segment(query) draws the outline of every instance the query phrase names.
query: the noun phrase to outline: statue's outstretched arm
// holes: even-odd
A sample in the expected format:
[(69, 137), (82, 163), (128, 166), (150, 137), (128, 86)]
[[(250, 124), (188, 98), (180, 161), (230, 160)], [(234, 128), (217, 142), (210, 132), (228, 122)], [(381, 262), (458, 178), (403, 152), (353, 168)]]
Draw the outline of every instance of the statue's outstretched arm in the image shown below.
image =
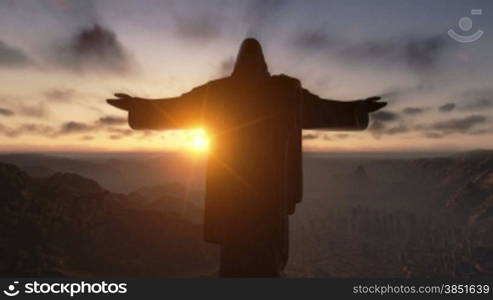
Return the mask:
[(129, 115), (129, 125), (134, 129), (152, 129), (156, 130), (171, 129), (184, 129), (196, 127), (200, 127), (202, 120), (202, 114), (205, 102), (206, 86), (200, 86), (178, 97), (158, 99), (145, 99), (131, 96), (124, 94), (115, 94), (116, 99), (108, 99), (107, 102), (116, 107), (128, 111)]
[(323, 99), (302, 88), (302, 101), (303, 106), (302, 113), (302, 121), (303, 129), (318, 129), (341, 130), (363, 130), (367, 128), (369, 121), (369, 113), (379, 110), (387, 104), (384, 102), (378, 102), (381, 97), (373, 97), (362, 100), (350, 101), (339, 101)]

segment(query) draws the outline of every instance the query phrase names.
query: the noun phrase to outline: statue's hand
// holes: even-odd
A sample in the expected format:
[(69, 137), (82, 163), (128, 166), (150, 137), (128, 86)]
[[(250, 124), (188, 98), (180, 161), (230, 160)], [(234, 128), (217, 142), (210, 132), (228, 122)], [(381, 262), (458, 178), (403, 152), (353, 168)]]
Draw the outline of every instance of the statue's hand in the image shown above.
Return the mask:
[(143, 99), (135, 97), (122, 93), (117, 93), (113, 95), (117, 98), (110, 99), (106, 99), (107, 103), (117, 108), (128, 111), (137, 104), (142, 101), (143, 101)]
[(381, 97), (377, 96), (373, 96), (375, 97), (370, 97), (366, 99), (363, 100), (367, 107), (367, 111), (370, 113), (375, 112), (386, 106), (388, 104), (385, 102), (379, 102), (380, 99), (381, 101)]

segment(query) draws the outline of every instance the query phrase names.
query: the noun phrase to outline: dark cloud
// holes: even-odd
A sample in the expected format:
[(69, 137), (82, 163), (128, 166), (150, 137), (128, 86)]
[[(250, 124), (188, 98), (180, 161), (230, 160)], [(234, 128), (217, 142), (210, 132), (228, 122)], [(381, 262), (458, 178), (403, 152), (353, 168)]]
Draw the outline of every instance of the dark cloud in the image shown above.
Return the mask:
[(30, 104), (22, 103), (18, 104), (17, 111), (20, 115), (21, 115), (33, 118), (44, 118), (49, 116), (50, 115), (50, 111), (48, 107), (43, 101), (40, 101), (35, 104)]
[(410, 66), (416, 66), (427, 69), (434, 68), (438, 60), (442, 55), (444, 51), (449, 45), (449, 40), (443, 35), (439, 35), (430, 37), (422, 38), (412, 38), (404, 43), (404, 47), (403, 56), (407, 61)]
[(373, 119), (370, 124), (368, 129), (371, 131), (381, 131), (387, 127), (385, 123), (377, 119)]
[(129, 136), (134, 134), (134, 131), (130, 129), (116, 128), (110, 128), (109, 127), (108, 132), (115, 133), (122, 136)]
[(111, 135), (110, 134), (109, 139), (114, 140), (118, 140), (122, 138), (122, 136), (118, 135)]
[[(43, 101), (34, 101), (32, 100), (14, 96), (0, 96), (0, 103), (3, 107), (2, 108), (13, 113), (15, 112), (15, 115), (28, 117), (31, 118), (45, 118), (51, 116), (51, 111), (49, 106)], [(8, 112), (4, 112), (4, 113), (12, 115)]]
[(469, 133), (472, 135), (480, 135), (489, 134), (493, 133), (493, 128), (488, 128), (486, 129), (479, 129), (473, 130)]
[(487, 109), (493, 109), (493, 89), (477, 89), (475, 90), (470, 90), (463, 93), (460, 97), (463, 101), (459, 108), (462, 110), (471, 111), (481, 111)]
[(23, 67), (28, 66), (33, 64), (32, 60), (21, 50), (17, 48), (11, 46), (0, 40), (0, 67), (6, 67), (10, 68), (19, 67)]
[(378, 139), (384, 136), (395, 135), (409, 133), (419, 133), (426, 137), (436, 139), (445, 137), (452, 134), (461, 134), (478, 135), (491, 133), (491, 130), (485, 129), (484, 126), (489, 124), (489, 120), (486, 116), (480, 115), (471, 115), (461, 118), (452, 118), (447, 120), (439, 121), (433, 123), (421, 124), (414, 124), (410, 121), (405, 119), (400, 120), (397, 124), (387, 122), (379, 120), (372, 120), (368, 129), (373, 136)]
[(372, 113), (371, 115), (371, 119), (376, 121), (383, 122), (390, 122), (395, 121), (399, 119), (399, 115), (397, 113), (389, 111), (379, 111), (375, 113)]
[(402, 110), (402, 113), (408, 115), (418, 115), (423, 113), (427, 111), (428, 109), (429, 108), (412, 107), (407, 107)]
[(132, 67), (132, 63), (127, 51), (118, 39), (117, 35), (109, 29), (97, 24), (91, 27), (85, 28), (76, 33), (66, 44), (59, 49), (56, 54), (61, 54), (54, 58), (61, 64), (73, 70), (79, 71), (96, 70), (123, 73), (131, 71)]
[(431, 91), (435, 88), (434, 87), (430, 82), (425, 82), (423, 81), (419, 83), (419, 84), (407, 87), (403, 87), (393, 88), (387, 90), (380, 94), (381, 97), (387, 100), (388, 100), (390, 99), (394, 101), (405, 96), (410, 95), (414, 95), (425, 92)]
[(370, 133), (376, 138), (380, 138), (384, 135), (393, 135), (406, 133), (412, 131), (409, 127), (405, 122), (401, 121), (396, 125), (390, 125), (384, 121), (378, 120), (373, 120), (368, 128)]
[(36, 134), (40, 135), (51, 136), (55, 135), (55, 129), (53, 126), (41, 124), (35, 124), (29, 123), (31, 124), (24, 124), (20, 126), (20, 130), (24, 133)]
[(433, 139), (440, 139), (445, 137), (445, 135), (437, 132), (427, 132), (423, 135), (426, 137)]
[(101, 131), (106, 131), (112, 133), (118, 134), (120, 136), (130, 136), (135, 132), (127, 128), (121, 128), (117, 126), (128, 124), (127, 123), (127, 118), (123, 117), (111, 116), (105, 116), (98, 119), (91, 123), (78, 122), (74, 121), (67, 122), (62, 124), (58, 132), (60, 134), (77, 134), (94, 132)]
[(221, 25), (217, 15), (212, 13), (205, 13), (200, 15), (189, 15), (189, 14), (175, 17), (176, 25), (176, 31), (179, 36), (187, 39), (204, 41), (213, 39), (219, 36), (221, 32)]
[(59, 132), (61, 134), (65, 134), (84, 133), (89, 132), (94, 130), (96, 128), (93, 126), (85, 123), (79, 122), (72, 121), (62, 124), (62, 125)]
[(75, 89), (64, 89), (55, 88), (48, 90), (43, 93), (46, 99), (56, 102), (68, 102), (72, 100), (75, 93)]
[(477, 126), (480, 125), (486, 124), (488, 119), (482, 115), (472, 115), (462, 118), (454, 118), (449, 120), (436, 122), (427, 127), (431, 130), (436, 131), (440, 131), (447, 134), (456, 133), (466, 133)]
[(126, 117), (108, 116), (104, 116), (106, 117), (101, 117), (98, 121), (99, 124), (104, 125), (108, 125), (112, 126), (117, 125), (122, 125), (127, 124), (127, 119)]
[(56, 137), (56, 131), (54, 127), (48, 125), (40, 124), (26, 123), (13, 128), (0, 124), (0, 134), (8, 137), (13, 138), (26, 134), (31, 135), (35, 135), (49, 137)]
[(429, 71), (437, 68), (439, 60), (445, 52), (452, 44), (443, 34), (438, 35), (421, 37), (415, 36), (402, 36), (398, 38), (383, 40), (362, 41), (353, 43), (340, 38), (329, 36), (324, 30), (316, 30), (301, 33), (295, 36), (292, 40), (294, 46), (299, 49), (309, 51), (318, 51), (329, 52), (336, 55), (348, 62), (366, 61), (388, 65), (402, 64), (413, 70), (420, 71)]
[(384, 132), (387, 128), (387, 126), (384, 122), (377, 119), (373, 119), (375, 120), (372, 120), (368, 128), (368, 130), (372, 135), (372, 136), (376, 138), (380, 138), (384, 133)]
[(439, 111), (444, 112), (449, 112), (453, 111), (456, 107), (456, 104), (454, 103), (447, 103), (443, 105), (442, 104), (439, 108), (438, 107)]
[(98, 132), (105, 131), (121, 137), (129, 136), (134, 134), (134, 131), (127, 128), (115, 127), (127, 123), (127, 119), (113, 116), (104, 116), (90, 123), (75, 121), (64, 122), (58, 128), (41, 124), (26, 124), (13, 128), (2, 125), (0, 129), (0, 134), (1, 134), (11, 137), (16, 137), (23, 134), (29, 134), (54, 138), (65, 135), (78, 134), (85, 134), (81, 139), (86, 140), (93, 139), (87, 137), (93, 137), (92, 134)]
[(337, 45), (337, 41), (330, 39), (328, 35), (322, 32), (318, 31), (307, 31), (300, 34), (294, 37), (293, 42), (295, 47), (310, 51), (316, 51), (320, 50), (329, 49)]
[(449, 41), (442, 35), (427, 37), (411, 37), (396, 39), (376, 41), (368, 41), (364, 43), (348, 46), (341, 52), (342, 56), (352, 60), (356, 59), (361, 60), (379, 61), (387, 63), (397, 63), (402, 62), (412, 69), (421, 70), (430, 70), (435, 68), (439, 59), (442, 55), (448, 46)]
[(11, 110), (3, 108), (0, 108), (0, 116), (9, 117), (15, 115), (15, 113)]
[(493, 108), (493, 101), (492, 99), (484, 98), (479, 98), (463, 105), (462, 108), (462, 109), (467, 110), (481, 110)]

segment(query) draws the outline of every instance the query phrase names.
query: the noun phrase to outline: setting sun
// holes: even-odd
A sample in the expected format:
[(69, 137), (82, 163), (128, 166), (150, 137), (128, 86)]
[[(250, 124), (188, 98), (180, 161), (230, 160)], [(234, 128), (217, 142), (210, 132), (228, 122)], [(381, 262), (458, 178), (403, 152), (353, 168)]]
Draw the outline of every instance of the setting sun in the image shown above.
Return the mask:
[(198, 152), (208, 152), (209, 148), (209, 138), (206, 131), (202, 128), (199, 128), (190, 132), (190, 139), (188, 144), (188, 148), (193, 151)]

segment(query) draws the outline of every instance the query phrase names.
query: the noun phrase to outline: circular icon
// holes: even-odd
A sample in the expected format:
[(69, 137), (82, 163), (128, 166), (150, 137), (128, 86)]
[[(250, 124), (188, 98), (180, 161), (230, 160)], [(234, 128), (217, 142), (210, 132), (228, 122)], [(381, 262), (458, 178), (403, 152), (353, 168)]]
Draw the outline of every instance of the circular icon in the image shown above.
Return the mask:
[(15, 284), (16, 284), (20, 283), (18, 281), (14, 281), (14, 284), (12, 284), (8, 285), (7, 290), (3, 290), (4, 294), (10, 297), (18, 295), (20, 293), (16, 288)]
[(472, 29), (473, 23), (472, 19), (468, 17), (464, 17), (460, 19), (458, 24), (461, 30), (462, 29), (464, 31), (468, 31)]
[[(456, 32), (452, 29), (448, 30), (448, 35), (453, 39), (459, 42), (464, 43), (471, 43), (480, 39), (484, 33), (482, 30), (477, 30), (475, 33), (467, 35), (461, 34)], [(469, 17), (463, 17), (459, 19), (458, 26), (462, 31), (464, 33), (469, 32), (473, 27), (473, 20)], [(471, 9), (471, 15), (482, 15), (482, 9)]]

